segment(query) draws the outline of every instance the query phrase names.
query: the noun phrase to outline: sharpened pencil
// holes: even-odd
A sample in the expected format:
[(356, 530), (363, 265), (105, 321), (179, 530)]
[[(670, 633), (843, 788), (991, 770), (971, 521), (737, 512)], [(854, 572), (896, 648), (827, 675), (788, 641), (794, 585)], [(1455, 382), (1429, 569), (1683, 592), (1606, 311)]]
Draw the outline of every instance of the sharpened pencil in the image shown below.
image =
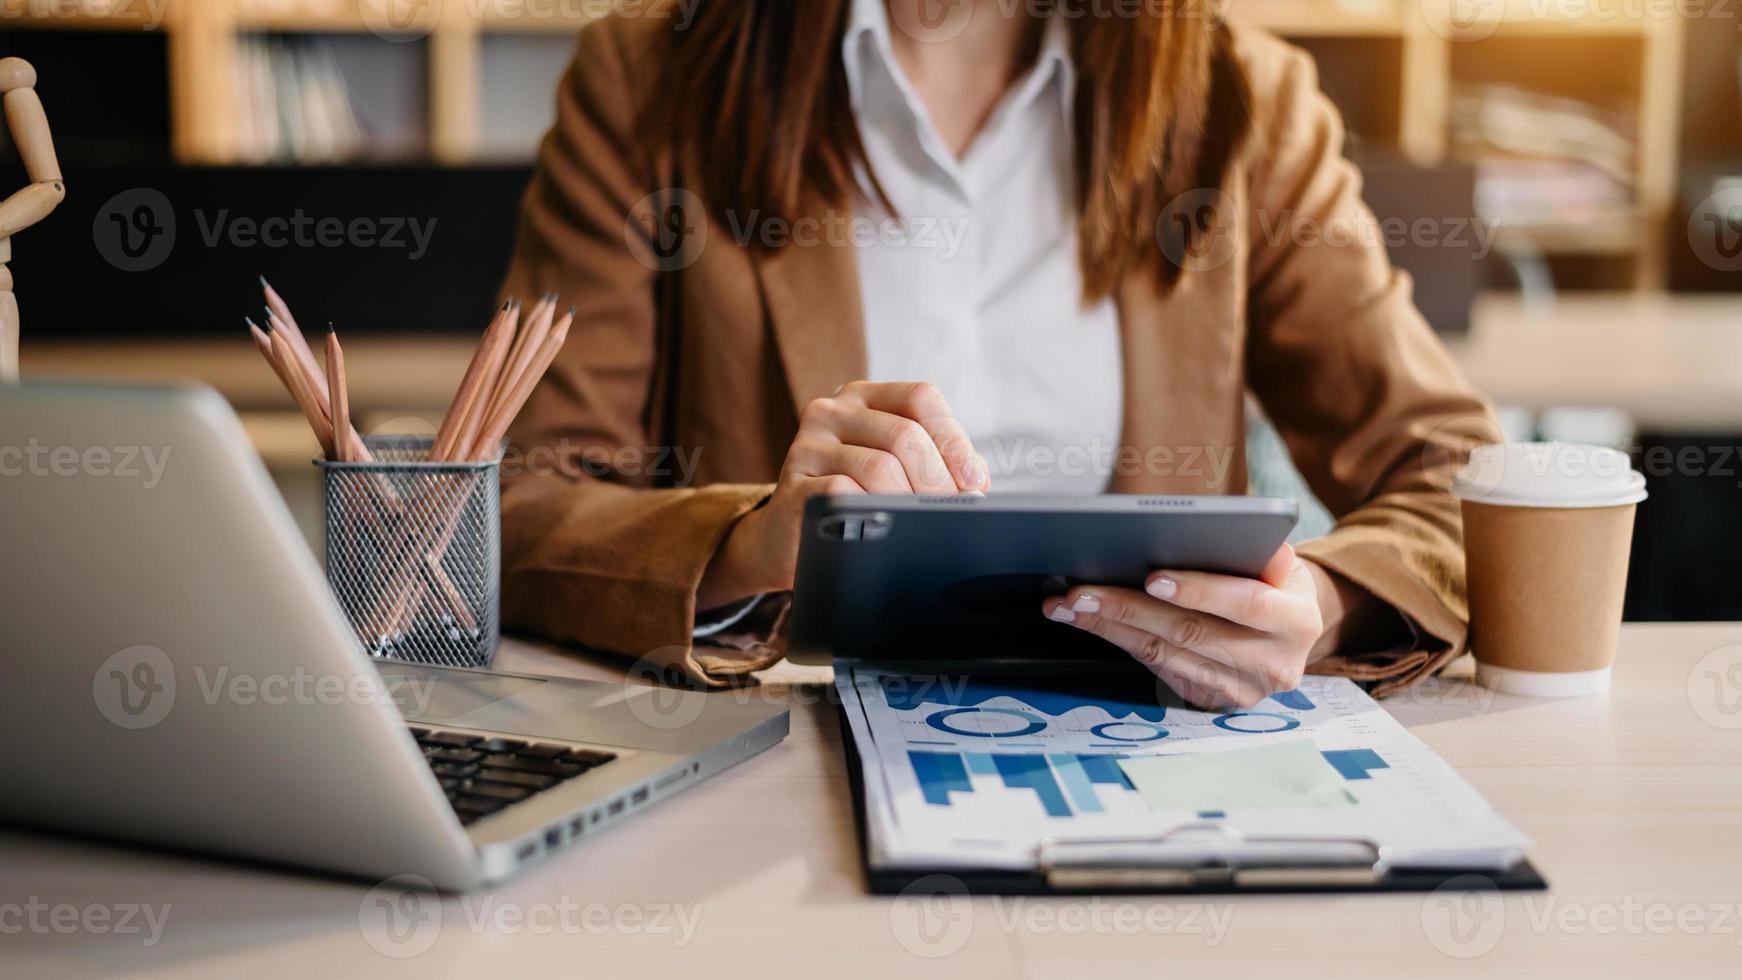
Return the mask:
[(448, 461), (474, 403), (493, 387), (495, 373), (502, 362), (512, 337), (509, 315), (513, 301), (504, 303), (485, 331), (435, 438), (430, 457), (432, 461)]
[(333, 324), (329, 322), (326, 331), (326, 367), (331, 408), (330, 414), (334, 435), (335, 462), (356, 461), (351, 459), (349, 435), (352, 431), (343, 348), (338, 338)]

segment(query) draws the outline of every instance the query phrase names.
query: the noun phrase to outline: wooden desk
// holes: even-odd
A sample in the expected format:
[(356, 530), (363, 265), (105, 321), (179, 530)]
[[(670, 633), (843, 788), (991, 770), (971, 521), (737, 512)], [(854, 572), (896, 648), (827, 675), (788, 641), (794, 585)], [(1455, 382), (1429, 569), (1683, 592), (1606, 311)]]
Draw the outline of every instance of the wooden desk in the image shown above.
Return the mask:
[[(445, 900), (433, 946), (415, 958), (390, 958), (371, 948), (358, 921), (370, 889), (363, 885), (17, 833), (0, 836), (0, 972), (15, 976), (305, 977), (758, 977), (848, 977), (1385, 976), (1735, 976), (1742, 941), (1742, 676), (1742, 625), (1629, 627), (1610, 697), (1533, 703), (1442, 679), (1388, 703), (1396, 714), (1537, 841), (1533, 856), (1553, 886), (1550, 892), (1471, 901), (1465, 944), (1445, 928), (1457, 904), (1422, 895), (1245, 898), (1204, 902), (1136, 898), (939, 901), (929, 945), (916, 927), (923, 905), (863, 894), (835, 715), (823, 698), (827, 671), (784, 666), (770, 673), (765, 693), (792, 704), (792, 735), (778, 747), (487, 894)], [(46, 906), (168, 905), (161, 942), (145, 949), (139, 936), (17, 932), (18, 910), (33, 899)], [(613, 677), (611, 665), (511, 643), (502, 664), (519, 670)], [(694, 927), (684, 942), (678, 909)]]

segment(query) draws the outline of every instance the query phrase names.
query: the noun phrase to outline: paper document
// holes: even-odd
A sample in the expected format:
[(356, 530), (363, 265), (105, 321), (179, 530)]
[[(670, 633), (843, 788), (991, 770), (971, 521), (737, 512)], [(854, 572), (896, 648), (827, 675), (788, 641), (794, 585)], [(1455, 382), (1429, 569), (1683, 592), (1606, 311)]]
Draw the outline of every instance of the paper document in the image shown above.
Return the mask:
[(1460, 776), (1350, 680), (1310, 676), (1297, 691), (1273, 696), (1251, 710), (1208, 712), (1188, 708), (1163, 687), (1128, 675), (1041, 674), (918, 676), (840, 664), (835, 677), (863, 768), (869, 849), (874, 867), (1030, 869), (1040, 840), (1154, 839), (1181, 826), (1211, 824), (1237, 831), (1241, 837), (1315, 842), (1360, 840), (1382, 848), (1393, 865), (1506, 869), (1521, 859), (1528, 840), (1494, 811)]
[(1225, 811), (1239, 808), (1295, 806), (1316, 807), (1345, 807), (1355, 805), (1355, 797), (1344, 787), (1345, 779), (1322, 755), (1309, 738), (1218, 752), (1126, 757), (1118, 761), (1125, 776), (1151, 810)]

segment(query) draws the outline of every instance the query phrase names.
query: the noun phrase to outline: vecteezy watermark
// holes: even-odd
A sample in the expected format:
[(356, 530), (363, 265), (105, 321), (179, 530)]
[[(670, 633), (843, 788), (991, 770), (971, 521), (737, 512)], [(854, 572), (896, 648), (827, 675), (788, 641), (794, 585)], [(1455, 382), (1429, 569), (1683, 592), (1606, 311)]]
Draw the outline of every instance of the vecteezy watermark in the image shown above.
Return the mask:
[(1424, 18), (1430, 29), (1446, 40), (1471, 42), (1490, 37), (1505, 19), (1510, 0), (1419, 0)]
[(1533, 935), (1604, 936), (1718, 935), (1742, 937), (1742, 903), (1644, 901), (1630, 895), (1600, 901), (1570, 901), (1554, 894), (1528, 894), (1520, 896), (1516, 910), (1510, 910), (1492, 880), (1478, 874), (1453, 878), (1429, 895), (1422, 907), (1423, 932), (1433, 947), (1445, 955), (1460, 959), (1476, 958), (1493, 950), (1511, 927), (1520, 926)]
[(64, 478), (85, 477), (139, 480), (144, 489), (155, 489), (160, 483), (166, 470), (173, 447), (125, 446), (93, 446), (47, 445), (33, 437), (21, 446), (0, 446), (0, 477)]
[(1223, 191), (1212, 188), (1197, 188), (1176, 196), (1158, 215), (1155, 231), (1157, 241), (1165, 259), (1184, 272), (1207, 272), (1224, 266), (1238, 255), (1239, 241), (1234, 226), (1236, 209), (1232, 198)]
[[(700, 904), (579, 902), (565, 895), (551, 901), (531, 903), (508, 902), (492, 896), (463, 896), (453, 903), (444, 903), (428, 879), (417, 875), (400, 875), (386, 879), (368, 891), (359, 906), (358, 925), (365, 942), (379, 954), (398, 959), (413, 958), (430, 950), (444, 933), (456, 927), (471, 935), (622, 935), (659, 937), (680, 948), (693, 941), (704, 908)], [(450, 913), (456, 905), (461, 915), (456, 919)]]
[(144, 31), (157, 30), (163, 23), (171, 0), (0, 0), (0, 23), (11, 20), (28, 20), (34, 22), (64, 21), (85, 24), (100, 22), (135, 26)]
[(625, 219), (625, 241), (631, 253), (642, 265), (656, 272), (674, 272), (686, 269), (699, 261), (708, 244), (710, 220), (706, 206), (699, 196), (683, 188), (665, 188), (648, 195), (631, 208)]
[[(607, 16), (669, 20), (677, 31), (687, 30), (693, 23), (701, 0), (465, 0), (460, 6), (449, 9), (474, 22), (507, 21), (529, 26), (540, 23), (572, 25), (578, 29), (584, 23)], [(359, 11), (366, 27), (377, 36), (394, 42), (407, 43), (423, 39), (432, 32), (442, 17), (443, 0), (359, 0)]]
[(1701, 658), (1689, 672), (1686, 691), (1690, 705), (1700, 719), (1718, 730), (1742, 730), (1742, 645), (1730, 645), (1713, 650)]
[(1302, 248), (1323, 245), (1332, 247), (1443, 248), (1467, 252), (1478, 262), (1491, 254), (1501, 227), (1473, 216), (1419, 217), (1413, 219), (1393, 218), (1379, 219), (1365, 212), (1355, 212), (1330, 218), (1321, 218), (1284, 209), (1275, 213), (1260, 208), (1257, 213), (1259, 235), (1267, 247), (1276, 248), (1288, 245)]
[(143, 947), (155, 947), (161, 940), (173, 905), (168, 903), (158, 905), (143, 903), (90, 903), (52, 902), (31, 894), (24, 902), (0, 902), (0, 935), (123, 936), (138, 937)]
[[(315, 706), (394, 704), (406, 712), (423, 713), (434, 696), (435, 678), (399, 677), (385, 680), (369, 671), (345, 675), (313, 672), (299, 666), (284, 671), (261, 674), (235, 670), (226, 665), (210, 668), (199, 664), (192, 671), (198, 701), (208, 706), (222, 703), (246, 707)], [(132, 730), (153, 728), (170, 716), (180, 694), (186, 697), (173, 661), (161, 648), (140, 644), (117, 652), (100, 663), (92, 677), (93, 702), (102, 716), (119, 727)]]
[[(426, 219), (407, 216), (323, 216), (310, 214), (299, 208), (284, 215), (237, 215), (226, 209), (193, 209), (192, 216), (199, 242), (206, 248), (254, 249), (317, 248), (375, 249), (404, 252), (408, 261), (419, 261), (427, 254), (440, 219), (433, 216)], [(182, 226), (172, 202), (159, 190), (143, 187), (122, 191), (99, 207), (92, 228), (93, 241), (100, 256), (112, 266), (124, 272), (146, 272), (160, 267), (174, 252)]]
[(1691, 249), (1699, 260), (1714, 271), (1731, 272), (1742, 270), (1742, 184), (1734, 184), (1716, 189), (1691, 210), (1687, 230), (1687, 234)]
[(510, 446), (500, 462), (503, 477), (560, 475), (569, 478), (647, 478), (662, 486), (685, 487), (693, 486), (705, 447), (659, 446), (624, 446), (608, 447), (595, 444), (582, 445), (565, 438), (554, 443), (526, 447)]
[(211, 212), (196, 208), (194, 215), (202, 242), (208, 249), (224, 245), (236, 249), (267, 248), (342, 248), (404, 250), (409, 261), (419, 261), (427, 252), (439, 219), (433, 216), (425, 220), (414, 217), (396, 216), (339, 218), (311, 216), (299, 208), (287, 216), (271, 216), (260, 218), (245, 216), (232, 217), (228, 209)]
[(142, 272), (157, 268), (167, 259), (173, 250), (177, 235), (175, 212), (167, 196), (153, 188), (134, 188), (114, 195), (98, 209), (92, 227), (93, 242), (100, 256), (116, 269), (127, 272)]
[(93, 702), (102, 716), (118, 727), (134, 730), (154, 727), (167, 717), (174, 705), (177, 691), (174, 665), (163, 650), (147, 645), (138, 645), (118, 651), (100, 664), (94, 673), (92, 683)]
[(791, 245), (802, 248), (855, 246), (863, 248), (875, 245), (890, 248), (934, 251), (947, 262), (959, 254), (971, 228), (971, 219), (965, 216), (941, 217), (930, 216), (876, 217), (831, 209), (820, 215), (789, 219), (753, 210), (747, 212), (727, 211), (726, 216), (729, 232), (738, 245), (747, 248), (757, 246), (774, 251)]
[(667, 646), (658, 648), (639, 658), (628, 669), (618, 697), (638, 721), (655, 730), (672, 731), (684, 728), (699, 719), (710, 699), (709, 695), (690, 686), (678, 665), (690, 653), (685, 646)]
[(1227, 486), (1235, 459), (1235, 446), (1137, 446), (1109, 443), (1096, 437), (1083, 444), (1035, 444), (1024, 438), (993, 437), (983, 448), (988, 464), (993, 470), (994, 488), (998, 476), (1063, 477), (1181, 477), (1201, 480), (1207, 489)]
[(1170, 904), (1142, 901), (1113, 901), (1103, 897), (1030, 899), (1024, 896), (995, 895), (977, 904), (960, 879), (950, 874), (933, 874), (910, 883), (890, 902), (890, 928), (898, 944), (912, 955), (927, 959), (942, 959), (959, 953), (971, 940), (979, 923), (986, 923), (1003, 935), (1166, 935), (1198, 937), (1206, 947), (1218, 946), (1225, 938), (1235, 910), (1232, 904)]
[(1504, 935), (1506, 923), (1504, 903), (1493, 880), (1481, 875), (1461, 875), (1453, 878), (1439, 886), (1424, 900), (1421, 911), (1421, 921), (1424, 935), (1435, 949), (1451, 957), (1463, 959), (1484, 955), (1495, 947)]
[(960, 36), (975, 16), (986, 13), (1006, 19), (1054, 16), (1069, 21), (1092, 20), (1113, 20), (1130, 21), (1146, 17), (1178, 20), (1203, 19), (1214, 25), (1222, 21), (1226, 0), (998, 0), (992, 5), (982, 5), (973, 0), (897, 0), (889, 5), (891, 19), (897, 28), (913, 39), (927, 43), (943, 43)]
[(1610, 25), (1653, 21), (1678, 25), (1686, 21), (1727, 22), (1742, 28), (1742, 15), (1735, 0), (1418, 0), (1426, 22), (1437, 35), (1454, 42), (1476, 42), (1490, 37), (1509, 22), (1523, 24), (1581, 22), (1600, 30)]
[(739, 247), (775, 251), (789, 247), (808, 248), (853, 246), (929, 250), (947, 262), (959, 256), (972, 228), (972, 219), (966, 215), (881, 217), (856, 213), (850, 210), (829, 209), (820, 214), (791, 218), (758, 210), (727, 210), (716, 217), (697, 194), (684, 188), (665, 188), (648, 195), (631, 208), (625, 220), (625, 241), (634, 257), (646, 267), (657, 272), (678, 272), (699, 262), (716, 228), (715, 219), (723, 220), (723, 230)]

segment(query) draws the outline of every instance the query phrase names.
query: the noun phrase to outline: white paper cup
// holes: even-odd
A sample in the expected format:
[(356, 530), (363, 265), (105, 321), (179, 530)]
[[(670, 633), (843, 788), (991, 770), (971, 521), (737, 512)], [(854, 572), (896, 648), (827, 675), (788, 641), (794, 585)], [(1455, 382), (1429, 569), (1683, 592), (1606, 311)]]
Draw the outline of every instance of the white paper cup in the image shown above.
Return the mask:
[(1462, 505), (1472, 637), (1478, 682), (1500, 691), (1534, 697), (1581, 696), (1606, 691), (1618, 642), (1636, 506), (1646, 497), (1645, 477), (1633, 469), (1626, 454), (1609, 448), (1563, 443), (1511, 443), (1478, 447), (1452, 486)]

